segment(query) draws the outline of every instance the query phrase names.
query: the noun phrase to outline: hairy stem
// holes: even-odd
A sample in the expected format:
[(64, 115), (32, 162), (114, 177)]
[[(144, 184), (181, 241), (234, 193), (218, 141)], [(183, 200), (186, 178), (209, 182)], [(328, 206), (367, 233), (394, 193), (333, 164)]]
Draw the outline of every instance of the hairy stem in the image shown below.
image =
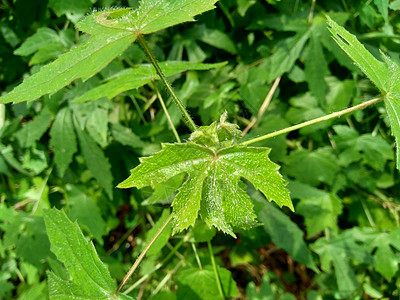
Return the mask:
[(214, 274), (218, 288), (218, 289), (221, 299), (225, 299), (224, 293), (223, 292), (221, 283), (218, 272), (214, 257), (212, 249), (212, 246), (210, 241), (207, 241), (210, 257), (213, 268)]
[(153, 55), (148, 47), (146, 42), (142, 35), (139, 35), (137, 39), (138, 39), (139, 43), (145, 52), (148, 58), (154, 67), (161, 80), (171, 95), (173, 100), (180, 110), (183, 116), (183, 118), (186, 124), (191, 131), (196, 131), (197, 127), (192, 119), (189, 114), (182, 102), (177, 96), (172, 88), (171, 84), (168, 81), (157, 62), (156, 58)]
[(301, 128), (319, 123), (336, 117), (340, 117), (346, 114), (366, 107), (377, 103), (382, 101), (384, 99), (380, 97), (381, 98), (376, 98), (362, 103), (358, 105), (336, 112), (332, 113), (328, 115), (311, 120), (292, 126), (261, 136), (241, 143), (241, 145), (248, 145), (252, 144), (271, 138), (275, 137), (279, 135), (287, 133)]
[(162, 232), (172, 219), (175, 213), (171, 213), (170, 215), (159, 229), (152, 239), (151, 240), (146, 246), (134, 263), (131, 268), (125, 276), (121, 282), (116, 292), (119, 293), (126, 284), (129, 279), (132, 275), (140, 263), (143, 259), (147, 252), (160, 235)]

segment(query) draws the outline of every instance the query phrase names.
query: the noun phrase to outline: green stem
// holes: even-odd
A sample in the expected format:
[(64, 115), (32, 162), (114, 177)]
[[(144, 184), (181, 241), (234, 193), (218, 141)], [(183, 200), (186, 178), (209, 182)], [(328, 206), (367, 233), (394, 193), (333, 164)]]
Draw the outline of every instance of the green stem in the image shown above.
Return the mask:
[(210, 241), (207, 241), (207, 243), (209, 251), (211, 261), (213, 268), (214, 274), (218, 288), (221, 299), (225, 299), (224, 294), (222, 288), (222, 287), (217, 269), (217, 268), (214, 257), (212, 249), (212, 246)]
[(161, 69), (157, 62), (156, 58), (153, 55), (148, 47), (146, 42), (142, 35), (137, 36), (139, 43), (145, 52), (150, 61), (151, 62), (160, 78), (170, 93), (172, 97), (173, 100), (180, 110), (183, 116), (183, 118), (186, 124), (191, 131), (196, 131), (197, 127), (192, 119), (189, 114), (181, 100), (178, 98), (164, 74)]
[(152, 239), (151, 240), (146, 246), (134, 263), (131, 268), (125, 276), (121, 282), (116, 292), (119, 293), (126, 284), (129, 279), (132, 275), (150, 248), (160, 235), (162, 232), (172, 219), (175, 213), (171, 213), (170, 215), (159, 229)]
[(151, 271), (138, 280), (131, 286), (126, 290), (125, 289), (124, 294), (128, 294), (137, 287), (148, 278), (155, 272), (159, 269), (174, 255), (176, 255), (176, 254), (178, 250), (182, 245), (185, 241), (185, 238), (178, 242), (178, 243), (169, 253), (162, 262), (158, 263)]
[(157, 95), (160, 101), (160, 103), (165, 114), (167, 118), (169, 124), (178, 143), (182, 143), (181, 142), (180, 138), (170, 116), (164, 101), (155, 83), (154, 86)]
[(384, 99), (380, 97), (381, 98), (376, 98), (362, 103), (358, 105), (336, 112), (332, 113), (328, 115), (311, 120), (302, 123), (271, 133), (249, 140), (241, 143), (241, 145), (248, 145), (252, 144), (271, 138), (275, 137), (279, 135), (287, 133), (301, 128), (319, 123), (336, 117), (340, 117), (346, 114), (366, 107), (377, 103), (382, 101)]

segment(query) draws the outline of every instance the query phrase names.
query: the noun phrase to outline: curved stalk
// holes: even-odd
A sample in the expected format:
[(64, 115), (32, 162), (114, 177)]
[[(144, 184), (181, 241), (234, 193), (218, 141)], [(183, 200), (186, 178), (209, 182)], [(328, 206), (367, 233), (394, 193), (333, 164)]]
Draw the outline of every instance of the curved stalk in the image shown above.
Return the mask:
[(248, 145), (271, 138), (275, 137), (279, 135), (287, 133), (307, 126), (316, 124), (336, 117), (340, 117), (346, 114), (366, 107), (377, 103), (383, 101), (382, 97), (376, 98), (362, 103), (352, 107), (336, 112), (332, 113), (328, 115), (311, 120), (289, 127), (268, 134), (240, 143), (242, 145)]
[(188, 127), (192, 132), (196, 130), (197, 128), (193, 120), (190, 116), (183, 103), (182, 102), (177, 96), (172, 88), (171, 84), (168, 81), (157, 62), (156, 58), (153, 55), (148, 47), (146, 42), (142, 35), (139, 35), (137, 38), (139, 43), (145, 52), (148, 58), (154, 67), (157, 73), (164, 84), (166, 88), (167, 88), (171, 95), (173, 100), (180, 110), (183, 116), (183, 118), (185, 122)]
[(221, 299), (225, 299), (224, 293), (223, 292), (221, 283), (218, 272), (214, 257), (212, 249), (212, 246), (210, 241), (207, 241), (208, 249), (209, 249), (210, 257), (213, 268), (214, 274), (216, 281), (216, 282)]
[(171, 213), (170, 215), (151, 240), (146, 246), (134, 263), (131, 268), (125, 276), (121, 282), (116, 292), (119, 293), (126, 284), (129, 279), (132, 275), (140, 263), (143, 259), (147, 252), (160, 235), (162, 232), (172, 219), (175, 213)]

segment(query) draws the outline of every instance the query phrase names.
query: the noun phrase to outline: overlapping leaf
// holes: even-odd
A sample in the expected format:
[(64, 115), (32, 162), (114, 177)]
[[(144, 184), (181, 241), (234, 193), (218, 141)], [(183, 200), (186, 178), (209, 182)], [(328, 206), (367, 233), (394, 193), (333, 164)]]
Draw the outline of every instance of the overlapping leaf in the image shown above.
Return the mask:
[(150, 0), (142, 1), (140, 7), (135, 10), (129, 8), (123, 9), (115, 9), (93, 13), (77, 24), (77, 29), (91, 35), (90, 39), (81, 45), (62, 55), (55, 61), (41, 68), (39, 72), (27, 78), (11, 92), (0, 98), (0, 103), (31, 101), (47, 94), (52, 94), (70, 83), (76, 79), (81, 78), (85, 81), (104, 68), (109, 62), (122, 53), (130, 44), (134, 42), (139, 34), (147, 34), (180, 23), (194, 20), (193, 16), (214, 8), (214, 4), (217, 0)]
[(356, 37), (337, 24), (329, 18), (328, 21), (329, 29), (333, 35), (333, 37), (336, 42), (346, 53), (369, 79), (373, 82), (383, 95), (386, 108), (390, 122), (393, 136), (395, 137), (397, 148), (397, 156), (396, 163), (397, 169), (400, 169), (400, 91), (400, 73), (399, 66), (388, 57), (382, 54), (384, 62), (379, 61), (358, 41)]
[[(120, 93), (132, 89), (137, 88), (158, 78), (156, 71), (152, 65), (146, 64), (148, 65), (140, 65), (133, 68), (126, 69), (114, 75), (103, 84), (90, 90), (73, 101), (78, 102), (92, 101), (104, 97), (111, 99)], [(164, 62), (158, 63), (163, 71), (165, 76), (168, 76), (189, 70), (205, 70), (219, 67), (225, 65), (225, 63), (208, 64), (184, 62), (177, 62)]]
[(223, 115), (219, 123), (201, 127), (191, 135), (190, 142), (175, 144), (163, 144), (163, 150), (150, 157), (142, 158), (139, 166), (132, 170), (129, 178), (119, 184), (120, 188), (155, 186), (180, 173), (188, 173), (187, 179), (181, 187), (172, 204), (175, 215), (174, 220), (174, 231), (180, 231), (194, 224), (199, 214), (206, 223), (234, 236), (232, 226), (243, 228), (249, 228), (255, 224), (255, 215), (252, 209), (253, 206), (248, 195), (240, 186), (241, 178), (246, 178), (271, 201), (275, 201), (280, 206), (287, 206), (293, 209), (288, 190), (285, 187), (285, 183), (278, 171), (279, 167), (268, 159), (270, 148), (259, 148), (242, 146), (235, 144), (235, 138), (241, 133), (234, 125), (225, 122), (226, 115)]

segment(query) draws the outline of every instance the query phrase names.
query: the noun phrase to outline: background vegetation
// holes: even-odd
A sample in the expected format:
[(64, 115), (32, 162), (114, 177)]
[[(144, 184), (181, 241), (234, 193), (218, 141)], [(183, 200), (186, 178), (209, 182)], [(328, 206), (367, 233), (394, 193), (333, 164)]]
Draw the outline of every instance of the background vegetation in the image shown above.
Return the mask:
[[(395, 148), (383, 102), (362, 111), (258, 143), (271, 148), (270, 159), (282, 166), (280, 171), (288, 181), (295, 212), (278, 208), (249, 186), (260, 225), (250, 230), (235, 231), (238, 238), (207, 230), (200, 221), (194, 228), (167, 239), (171, 229), (167, 229), (160, 243), (153, 248), (128, 285), (129, 295), (140, 299), (214, 299), (218, 293), (210, 266), (208, 242), (210, 238), (226, 296), (254, 299), (399, 299), (400, 281), (400, 180), (394, 157)], [(148, 62), (138, 44), (133, 44), (98, 74), (86, 81), (79, 80), (51, 96), (45, 96), (35, 102), (0, 105), (0, 299), (44, 299), (48, 297), (47, 271), (51, 270), (61, 278), (68, 278), (64, 267), (51, 251), (42, 212), (49, 207), (63, 208), (71, 220), (76, 220), (88, 239), (92, 239), (100, 257), (118, 282), (123, 278), (130, 265), (168, 216), (163, 210), (171, 201), (182, 178), (174, 178), (156, 189), (122, 190), (113, 187), (128, 177), (130, 169), (139, 164), (138, 157), (149, 155), (161, 149), (161, 144), (177, 140), (158, 99), (164, 99), (176, 131), (182, 140), (188, 139), (190, 132), (182, 122), (180, 113), (157, 80), (138, 83), (141, 87), (99, 98), (97, 92), (86, 93), (94, 88), (121, 76), (120, 71)], [(230, 120), (247, 132), (245, 140), (342, 109), (379, 96), (379, 92), (335, 43), (327, 29), (326, 14), (348, 29), (378, 58), (380, 49), (398, 63), (400, 50), (399, 21), (400, 1), (371, 0), (363, 1), (240, 0), (234, 1), (220, 0), (216, 9), (196, 17), (197, 22), (178, 25), (147, 36), (147, 41), (159, 61), (187, 61), (195, 63), (227, 63), (214, 65), (197, 64), (170, 71), (174, 88), (188, 107), (196, 123), (207, 125), (216, 120), (226, 109)], [(7, 93), (24, 78), (88, 38), (74, 28), (74, 24), (94, 9), (113, 6), (137, 6), (139, 1), (89, 0), (3, 0), (0, 5), (0, 90)]]

